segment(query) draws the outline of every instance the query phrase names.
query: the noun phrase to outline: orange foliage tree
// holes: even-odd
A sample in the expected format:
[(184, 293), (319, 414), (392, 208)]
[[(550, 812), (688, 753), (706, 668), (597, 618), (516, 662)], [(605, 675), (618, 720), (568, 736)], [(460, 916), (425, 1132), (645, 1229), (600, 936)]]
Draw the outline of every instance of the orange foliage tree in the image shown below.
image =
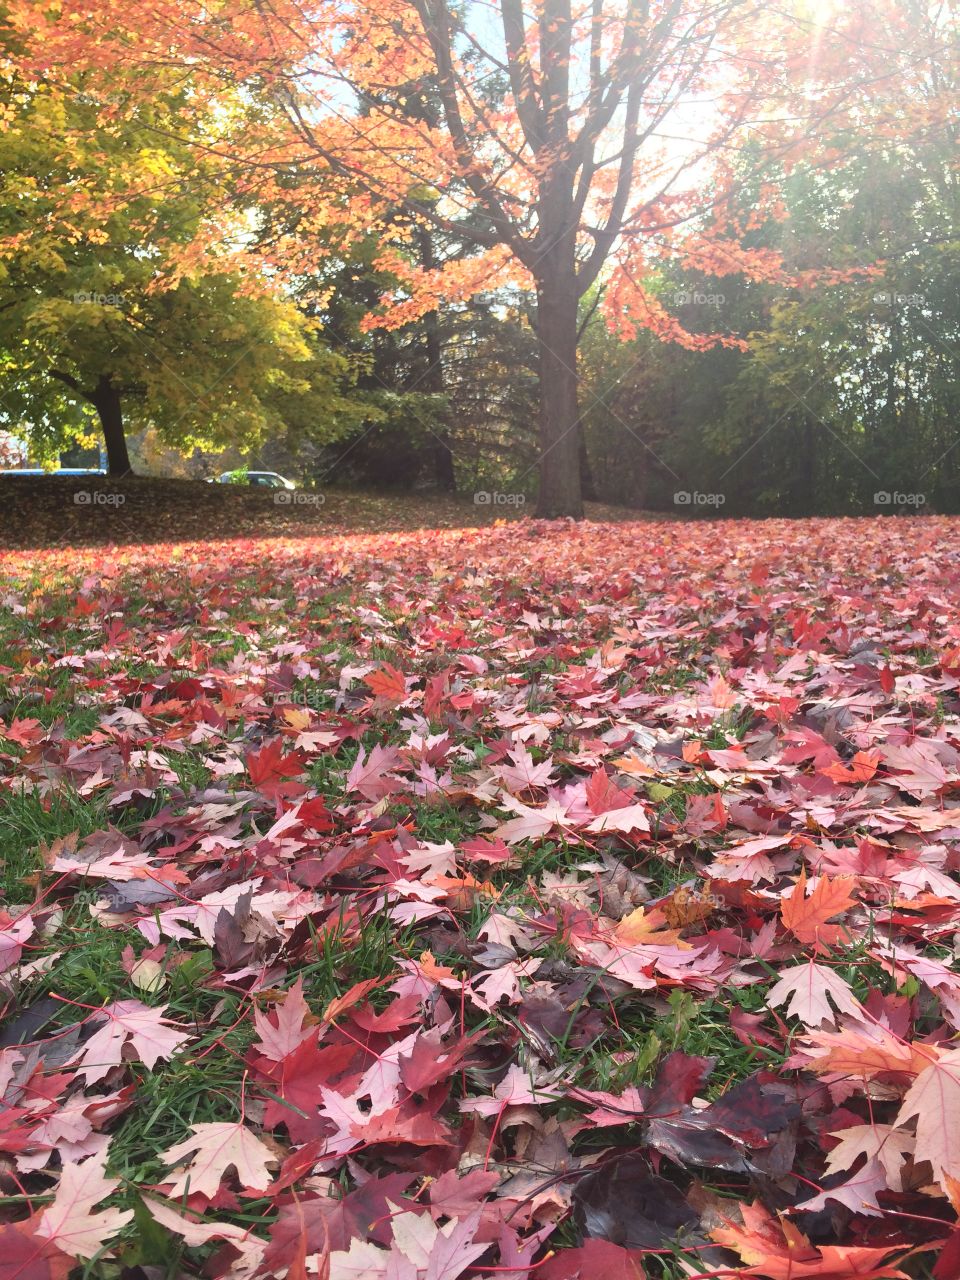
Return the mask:
[[(153, 75), (189, 74), (197, 116), (194, 143), (230, 169), (239, 195), (288, 212), (283, 232), (233, 250), (273, 272), (304, 275), (323, 254), (345, 254), (353, 240), (376, 230), (383, 246), (380, 262), (401, 284), (366, 321), (371, 326), (405, 324), (483, 289), (510, 284), (536, 290), (540, 371), (539, 512), (546, 516), (581, 516), (577, 357), (579, 301), (600, 282), (609, 321), (628, 334), (641, 325), (692, 347), (720, 339), (686, 333), (649, 284), (657, 258), (676, 256), (688, 270), (800, 285), (830, 273), (830, 262), (789, 266), (773, 249), (748, 248), (751, 229), (779, 209), (779, 185), (797, 163), (828, 166), (892, 133), (928, 126), (935, 111), (917, 70), (945, 37), (925, 0), (505, 0), (159, 0), (134, 8), (125, 0), (65, 0), (45, 10), (34, 0), (7, 0), (8, 17), (25, 41), (25, 60), (41, 75), (84, 66), (109, 86), (106, 117), (149, 97)], [(416, 236), (426, 225), (454, 233), (476, 253), (427, 270), (416, 252)], [(185, 256), (185, 270), (202, 270), (202, 238)]]

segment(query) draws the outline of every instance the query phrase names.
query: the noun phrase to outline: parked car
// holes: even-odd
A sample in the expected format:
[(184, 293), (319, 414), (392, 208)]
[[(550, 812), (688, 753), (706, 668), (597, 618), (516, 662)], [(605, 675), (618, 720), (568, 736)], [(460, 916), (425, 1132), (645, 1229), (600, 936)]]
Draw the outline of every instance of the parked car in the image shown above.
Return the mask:
[(295, 490), (297, 485), (275, 472), (235, 470), (223, 473), (217, 478), (217, 483), (226, 484), (236, 483), (245, 484), (271, 489)]

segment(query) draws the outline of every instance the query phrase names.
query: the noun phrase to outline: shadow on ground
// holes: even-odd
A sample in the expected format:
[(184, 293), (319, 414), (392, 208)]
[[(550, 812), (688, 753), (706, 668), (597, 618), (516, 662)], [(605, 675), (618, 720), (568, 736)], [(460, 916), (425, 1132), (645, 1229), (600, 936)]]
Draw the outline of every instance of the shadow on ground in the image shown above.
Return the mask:
[[(9, 476), (0, 478), (0, 548), (23, 549), (57, 546), (99, 546), (229, 538), (310, 536), (357, 531), (386, 532), (487, 525), (533, 515), (533, 501), (520, 505), (475, 504), (471, 498), (425, 493), (386, 495), (337, 490), (277, 494), (244, 487), (180, 480), (134, 477), (116, 481), (107, 477)], [(587, 504), (589, 519), (612, 521), (644, 518), (641, 512), (599, 504)]]

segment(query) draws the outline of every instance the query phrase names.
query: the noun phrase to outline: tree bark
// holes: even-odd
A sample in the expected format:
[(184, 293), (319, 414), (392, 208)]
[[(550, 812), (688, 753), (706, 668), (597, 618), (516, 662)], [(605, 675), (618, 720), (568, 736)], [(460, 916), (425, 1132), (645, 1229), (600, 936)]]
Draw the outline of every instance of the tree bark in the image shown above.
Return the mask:
[(448, 433), (445, 431), (438, 435), (437, 442), (434, 448), (434, 463), (436, 486), (441, 493), (456, 494), (456, 480), (452, 452), (450, 447)]
[[(439, 330), (439, 314), (435, 311), (425, 316), (425, 344), (428, 369), (424, 379), (424, 388), (435, 394), (442, 395), (445, 390), (443, 364), (443, 351)], [(439, 491), (452, 494), (456, 492), (456, 482), (453, 453), (450, 444), (448, 428), (445, 422), (435, 431), (434, 458), (435, 481)]]
[(585, 501), (592, 502), (599, 501), (598, 492), (593, 474), (592, 467), (582, 422), (578, 425), (578, 433), (579, 441), (578, 446), (580, 479), (582, 496)]
[(108, 375), (101, 375), (93, 392), (88, 397), (98, 412), (106, 446), (108, 465), (108, 472), (110, 476), (120, 477), (132, 474), (123, 422), (120, 394)]
[[(425, 348), (427, 363), (427, 370), (423, 380), (425, 389), (441, 396), (445, 390), (443, 359), (443, 348), (440, 332), (440, 311), (434, 310), (424, 317)], [(446, 421), (435, 434), (436, 440), (433, 451), (435, 480), (439, 492), (456, 493), (456, 482), (453, 453), (450, 444), (448, 427)], [(432, 271), (437, 267), (431, 230), (422, 226), (418, 232), (421, 265), (425, 271)]]
[[(538, 515), (547, 518), (570, 517), (581, 519), (583, 515), (580, 463), (580, 433), (576, 372), (578, 294), (573, 255), (549, 254), (537, 281), (540, 411), (539, 445), (540, 449)], [(569, 264), (563, 262), (563, 256), (569, 256)]]

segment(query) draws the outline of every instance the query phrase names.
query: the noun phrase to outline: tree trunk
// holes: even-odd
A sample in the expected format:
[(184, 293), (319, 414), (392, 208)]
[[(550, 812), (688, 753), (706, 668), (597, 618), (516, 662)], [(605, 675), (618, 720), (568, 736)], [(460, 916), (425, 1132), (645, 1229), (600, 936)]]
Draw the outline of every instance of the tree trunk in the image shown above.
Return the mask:
[[(445, 389), (443, 362), (443, 348), (440, 333), (440, 311), (434, 310), (424, 317), (425, 346), (427, 363), (427, 370), (423, 380), (425, 389), (435, 394), (442, 395)], [(453, 453), (450, 445), (448, 428), (445, 422), (435, 434), (436, 440), (433, 451), (435, 480), (439, 492), (456, 493), (456, 482)], [(419, 227), (418, 234), (421, 267), (427, 272), (435, 269), (436, 261), (431, 230), (426, 227)]]
[(582, 422), (578, 428), (579, 442), (578, 446), (579, 458), (579, 467), (582, 496), (585, 501), (592, 502), (599, 501), (598, 492), (594, 478)]
[(562, 252), (567, 247), (562, 241), (557, 252), (546, 255), (537, 281), (540, 415), (539, 445), (540, 449), (538, 515), (546, 518), (569, 517), (580, 519), (583, 515), (580, 464), (580, 437), (576, 368), (578, 301), (573, 254)]
[(105, 441), (108, 463), (108, 472), (110, 476), (120, 477), (132, 474), (123, 424), (120, 394), (108, 375), (101, 375), (93, 394), (88, 397), (98, 412)]
[[(428, 362), (428, 370), (424, 380), (425, 389), (441, 396), (444, 392), (443, 350), (439, 330), (439, 314), (435, 311), (425, 317), (426, 354)], [(452, 494), (456, 492), (456, 482), (453, 453), (450, 444), (448, 429), (445, 422), (435, 431), (434, 458), (435, 481), (439, 491)]]
[(434, 448), (434, 457), (435, 479), (438, 490), (445, 493), (456, 494), (456, 480), (452, 452), (450, 447), (448, 433), (445, 431), (438, 435), (437, 442)]

